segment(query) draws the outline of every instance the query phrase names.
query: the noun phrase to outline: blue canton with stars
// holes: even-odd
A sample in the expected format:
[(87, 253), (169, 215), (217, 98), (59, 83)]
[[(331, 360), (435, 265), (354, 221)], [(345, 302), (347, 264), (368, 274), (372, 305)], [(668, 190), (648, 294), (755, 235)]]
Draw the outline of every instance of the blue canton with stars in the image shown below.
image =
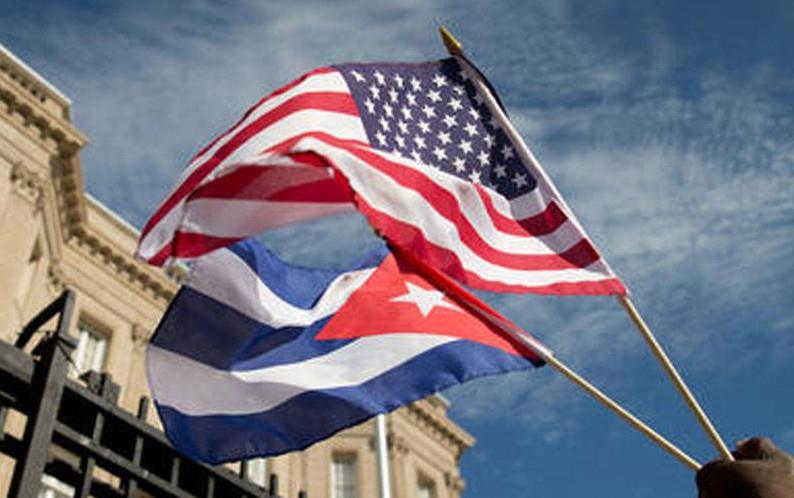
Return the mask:
[(356, 103), (371, 145), (376, 148), (395, 153), (469, 181), (476, 182), (495, 190), (508, 199), (512, 199), (533, 189), (537, 183), (518, 157), (514, 147), (457, 61), (451, 58), (445, 60), (415, 64), (348, 64), (336, 66), (345, 79)]

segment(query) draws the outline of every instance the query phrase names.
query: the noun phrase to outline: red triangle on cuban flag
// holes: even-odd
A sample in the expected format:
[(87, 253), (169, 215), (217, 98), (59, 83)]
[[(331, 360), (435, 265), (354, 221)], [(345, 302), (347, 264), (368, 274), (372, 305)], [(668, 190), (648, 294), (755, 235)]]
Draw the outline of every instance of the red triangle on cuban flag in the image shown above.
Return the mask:
[(442, 335), (469, 340), (493, 347), (515, 355), (537, 357), (535, 353), (494, 326), (469, 311), (467, 307), (432, 284), (420, 274), (407, 262), (396, 258), (394, 254), (389, 254), (364, 284), (351, 294), (347, 301), (316, 336), (317, 340), (351, 339), (368, 336), (399, 333)]

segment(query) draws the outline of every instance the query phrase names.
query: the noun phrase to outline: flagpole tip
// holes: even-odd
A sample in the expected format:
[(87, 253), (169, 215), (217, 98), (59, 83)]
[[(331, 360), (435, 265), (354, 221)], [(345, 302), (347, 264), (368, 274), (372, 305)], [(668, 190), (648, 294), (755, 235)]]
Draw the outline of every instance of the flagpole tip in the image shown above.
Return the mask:
[(462, 56), (462, 45), (444, 26), (440, 26), (439, 31), (443, 42), (447, 50), (451, 55), (456, 56)]

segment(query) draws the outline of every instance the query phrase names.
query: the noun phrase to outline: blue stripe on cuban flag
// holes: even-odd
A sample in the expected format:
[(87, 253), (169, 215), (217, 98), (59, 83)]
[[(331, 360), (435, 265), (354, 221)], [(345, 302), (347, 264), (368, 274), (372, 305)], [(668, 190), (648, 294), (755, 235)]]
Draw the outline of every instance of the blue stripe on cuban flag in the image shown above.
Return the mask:
[[(194, 264), (187, 284), (180, 290), (159, 325), (147, 351), (147, 369), (150, 386), (166, 433), (175, 447), (188, 456), (213, 464), (260, 456), (270, 456), (304, 448), (343, 429), (466, 380), (480, 376), (534, 367), (543, 361), (435, 330), (405, 330), (348, 336), (336, 332), (327, 338), (334, 315), (358, 316), (351, 297), (368, 291), (376, 271), (390, 255), (386, 247), (378, 247), (350, 271), (338, 272), (301, 268), (284, 263), (252, 238), (198, 259)], [(435, 311), (417, 304), (418, 323)], [(412, 294), (432, 298), (433, 290), (418, 290), (407, 285)], [(434, 304), (452, 311), (457, 307), (449, 301)], [(399, 296), (391, 300), (405, 305), (406, 296)], [(353, 328), (366, 330), (370, 323), (358, 323)]]

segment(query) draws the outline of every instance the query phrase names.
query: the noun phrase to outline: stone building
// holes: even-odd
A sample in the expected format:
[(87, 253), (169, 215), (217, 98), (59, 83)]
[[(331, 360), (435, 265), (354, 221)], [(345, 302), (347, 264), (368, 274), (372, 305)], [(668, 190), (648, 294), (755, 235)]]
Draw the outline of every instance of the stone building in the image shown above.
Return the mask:
[[(89, 370), (106, 371), (120, 387), (119, 404), (132, 412), (140, 397), (148, 395), (143, 362), (146, 341), (176, 290), (180, 274), (168, 274), (133, 259), (137, 230), (85, 192), (79, 154), (87, 139), (70, 121), (70, 100), (0, 44), (0, 260), (0, 339), (11, 343), (26, 321), (68, 287), (77, 291), (76, 318), (72, 332), (78, 341), (71, 368), (74, 376)], [(447, 417), (448, 403), (436, 395), (399, 410), (387, 417), (392, 494), (398, 498), (458, 498), (464, 486), (457, 467), (461, 453), (473, 444), (473, 438)], [(281, 496), (294, 496), (302, 489), (312, 498), (377, 497), (378, 486), (373, 421), (340, 434), (305, 451), (247, 463), (249, 478), (262, 485), (271, 472), (279, 476)], [(41, 497), (71, 496), (68, 487), (44, 475)], [(0, 455), (0, 497), (5, 496), (13, 465)], [(6, 431), (19, 432), (23, 426), (21, 418), (8, 417)], [(156, 415), (152, 414), (148, 423), (157, 425)]]

